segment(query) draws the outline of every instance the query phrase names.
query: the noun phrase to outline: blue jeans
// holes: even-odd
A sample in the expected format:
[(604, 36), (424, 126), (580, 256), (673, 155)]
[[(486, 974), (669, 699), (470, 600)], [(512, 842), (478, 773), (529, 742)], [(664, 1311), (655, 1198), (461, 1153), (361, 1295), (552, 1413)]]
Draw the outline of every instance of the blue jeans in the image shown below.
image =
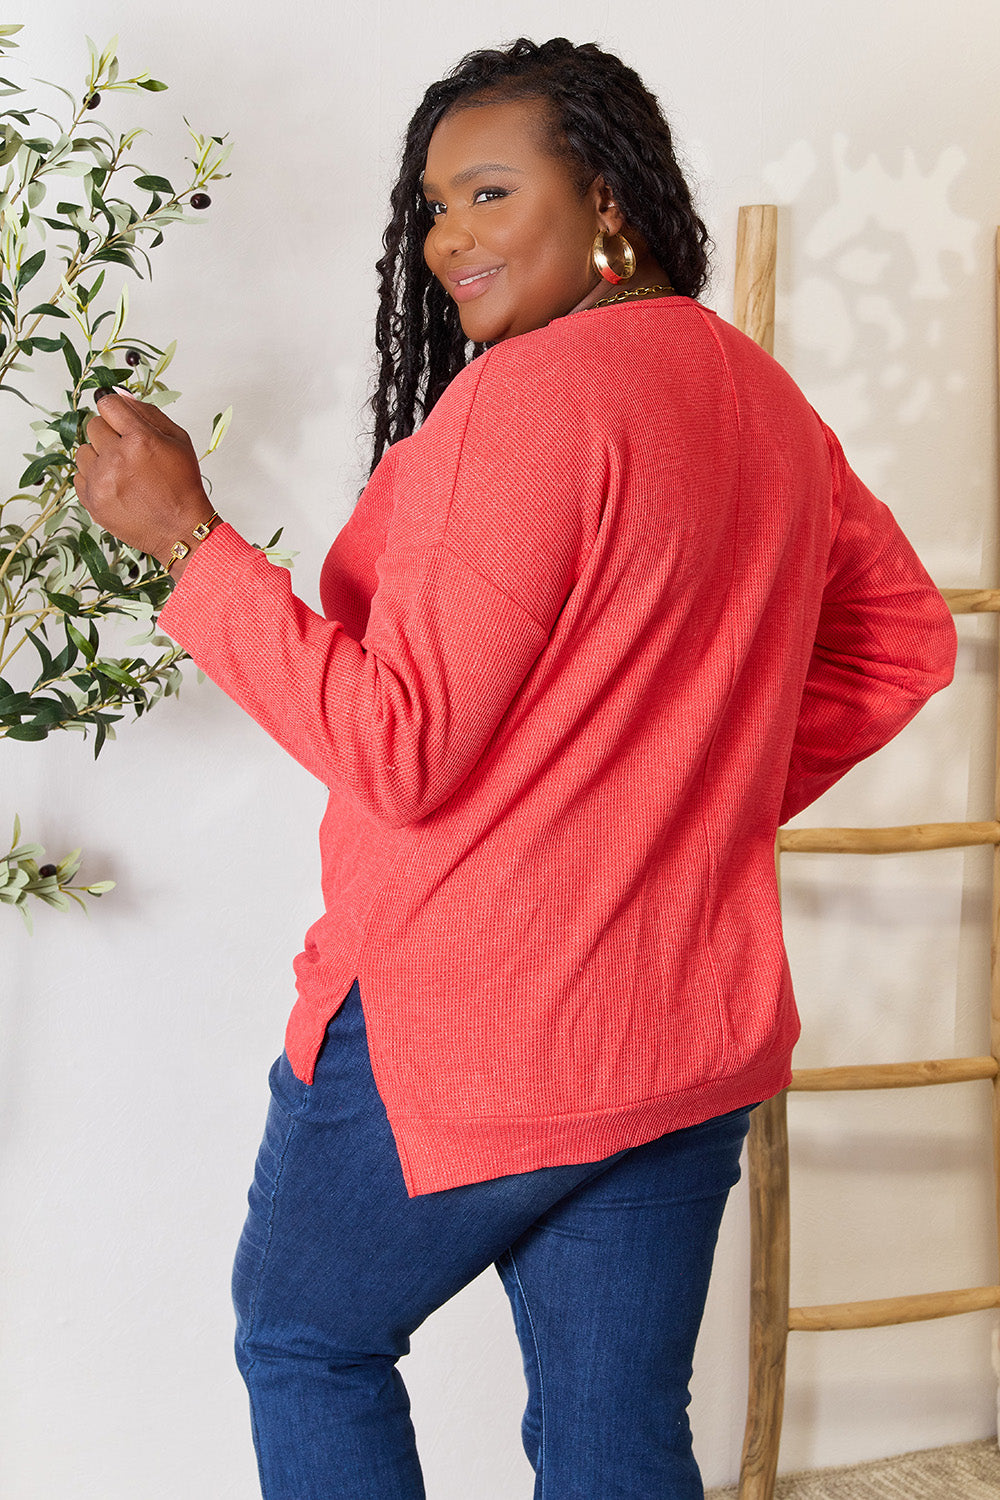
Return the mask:
[(358, 983), (330, 1025), (311, 1086), (300, 1083), (283, 1055), (271, 1070), (272, 1098), (234, 1271), (238, 1364), (249, 1389), (262, 1492), (267, 1500), (421, 1500), (425, 1496), (405, 1387), (395, 1365), (423, 1320), (493, 1262), (512, 1305), (529, 1392), (521, 1439), (536, 1474), (534, 1500), (703, 1500), (687, 1419), (688, 1385), (721, 1215), (735, 1181), (750, 1110), (734, 1112), (592, 1163), (556, 1166), (408, 1198), (388, 1121), (371, 1072)]

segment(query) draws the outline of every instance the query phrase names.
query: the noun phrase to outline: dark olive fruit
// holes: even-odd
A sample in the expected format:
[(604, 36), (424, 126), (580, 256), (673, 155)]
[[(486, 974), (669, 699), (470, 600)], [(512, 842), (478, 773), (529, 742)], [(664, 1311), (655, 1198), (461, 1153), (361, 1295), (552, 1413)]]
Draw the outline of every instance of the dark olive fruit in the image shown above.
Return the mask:
[(43, 878), (57, 875), (57, 865), (50, 863), (40, 866), (39, 873)]
[(211, 198), (207, 193), (199, 192), (191, 196), (190, 205), (194, 210), (203, 210), (209, 207), (211, 203)]
[(99, 105), (101, 101), (101, 94), (95, 91), (86, 101), (86, 108), (93, 109)]
[(125, 355), (125, 363), (133, 368), (139, 365), (142, 360), (142, 355), (137, 349), (128, 349)]

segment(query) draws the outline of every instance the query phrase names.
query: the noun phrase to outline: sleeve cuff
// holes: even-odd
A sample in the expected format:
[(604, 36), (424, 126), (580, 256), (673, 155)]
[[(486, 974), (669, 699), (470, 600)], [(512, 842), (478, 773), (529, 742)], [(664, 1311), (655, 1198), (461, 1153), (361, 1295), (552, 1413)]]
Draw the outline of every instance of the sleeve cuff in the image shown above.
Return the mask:
[(249, 543), (226, 522), (215, 528), (193, 552), (183, 573), (158, 616), (157, 627), (194, 655), (198, 639), (212, 629), (212, 621), (238, 586), (244, 574), (258, 565), (271, 566), (261, 552)]

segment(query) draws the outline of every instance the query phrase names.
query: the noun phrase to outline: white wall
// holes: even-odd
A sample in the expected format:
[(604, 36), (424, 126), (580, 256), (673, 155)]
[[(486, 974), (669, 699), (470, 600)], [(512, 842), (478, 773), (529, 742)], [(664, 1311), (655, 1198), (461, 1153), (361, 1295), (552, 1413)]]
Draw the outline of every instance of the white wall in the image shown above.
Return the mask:
[[(123, 68), (148, 66), (172, 91), (107, 107), (155, 131), (140, 159), (169, 175), (186, 146), (180, 116), (236, 139), (232, 176), (197, 229), (178, 231), (158, 255), (153, 287), (132, 287), (135, 332), (179, 341), (177, 416), (203, 438), (213, 412), (234, 401), (234, 429), (212, 469), (219, 508), (255, 540), (283, 523), (299, 591), (313, 601), (323, 548), (350, 511), (364, 462), (356, 436), (368, 375), (373, 273), (399, 132), (426, 84), (470, 48), (525, 33), (601, 40), (638, 66), (674, 121), (718, 247), (712, 304), (729, 312), (737, 205), (766, 199), (782, 204), (777, 352), (841, 436), (854, 465), (890, 503), (941, 584), (996, 584), (992, 236), (1000, 216), (995, 109), (1000, 27), (996, 1), (720, 0), (696, 7), (512, 0), (434, 8), (400, 3), (207, 6), (200, 0), (31, 0), (16, 72), (79, 85), (85, 30), (101, 43), (120, 31)], [(323, 792), (213, 688), (191, 679), (179, 702), (124, 730), (95, 766), (83, 741), (3, 746), (3, 820), (16, 809), (54, 854), (82, 842), (91, 874), (120, 882), (91, 918), (41, 911), (34, 940), (1, 910), (0, 1101), (4, 1251), (0, 1399), (6, 1499), (219, 1500), (256, 1493), (242, 1389), (230, 1363), (229, 1267), (266, 1102), (265, 1078), (291, 1001), (290, 960), (318, 906), (316, 834)], [(985, 1085), (888, 1097), (793, 1099), (795, 1299), (806, 1302), (989, 1282), (995, 1277)], [(876, 861), (785, 860), (789, 941), (805, 1024), (801, 1064), (981, 1052), (987, 1048), (988, 859), (979, 852)], [(987, 1314), (899, 1330), (793, 1338), (782, 1467), (826, 1464), (988, 1434), (995, 1415)], [(508, 1500), (531, 1491), (517, 1432), (522, 1398), (519, 1358), (499, 1280), (490, 1272), (428, 1323), (405, 1364), (431, 1500)], [(808, 821), (893, 822), (990, 817), (992, 640), (988, 622), (963, 620), (959, 680), (886, 753), (831, 793)], [(694, 1423), (707, 1482), (736, 1477), (745, 1398), (747, 1218), (742, 1191), (728, 1214), (696, 1370)], [(2, 465), (8, 487), (17, 479), (19, 448)]]

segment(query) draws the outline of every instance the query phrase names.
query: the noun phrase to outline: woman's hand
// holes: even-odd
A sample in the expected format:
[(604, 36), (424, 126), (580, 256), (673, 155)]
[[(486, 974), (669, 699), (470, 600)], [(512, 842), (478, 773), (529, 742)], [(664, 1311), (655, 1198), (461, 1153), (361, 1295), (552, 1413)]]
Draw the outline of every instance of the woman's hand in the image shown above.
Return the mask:
[(187, 433), (155, 407), (112, 390), (99, 398), (99, 410), (88, 422), (86, 444), (79, 448), (74, 486), (81, 503), (97, 523), (120, 540), (165, 564), (177, 540), (193, 546), (191, 528), (210, 519), (214, 512), (201, 480), (197, 456)]

